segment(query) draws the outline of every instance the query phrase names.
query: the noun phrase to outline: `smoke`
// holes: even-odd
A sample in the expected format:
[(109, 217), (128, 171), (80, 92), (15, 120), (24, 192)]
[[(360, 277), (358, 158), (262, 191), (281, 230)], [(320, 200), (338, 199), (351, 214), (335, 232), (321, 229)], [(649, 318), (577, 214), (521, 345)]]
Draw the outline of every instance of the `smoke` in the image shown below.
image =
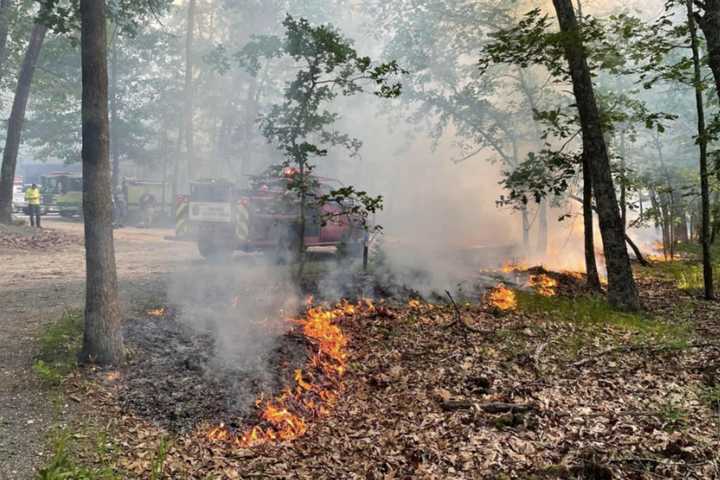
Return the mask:
[[(267, 259), (255, 256), (241, 256), (221, 264), (212, 262), (194, 262), (188, 270), (173, 275), (168, 285), (168, 301), (178, 308), (177, 321), (197, 333), (209, 335), (215, 347), (206, 369), (209, 373), (227, 371), (244, 372), (271, 388), (274, 380), (272, 373), (278, 360), (273, 354), (280, 345), (280, 338), (293, 326), (289, 320), (296, 315), (300, 307), (300, 296), (287, 267), (273, 264)], [(237, 391), (239, 401), (249, 404), (254, 398), (254, 392), (248, 392), (245, 399), (242, 391)]]

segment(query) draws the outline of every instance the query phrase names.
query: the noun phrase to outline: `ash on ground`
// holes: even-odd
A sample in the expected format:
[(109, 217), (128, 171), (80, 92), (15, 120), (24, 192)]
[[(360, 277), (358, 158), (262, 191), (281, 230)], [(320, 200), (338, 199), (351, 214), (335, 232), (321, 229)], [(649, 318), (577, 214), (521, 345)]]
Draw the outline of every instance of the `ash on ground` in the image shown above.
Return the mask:
[(274, 337), (275, 346), (254, 360), (240, 359), (235, 362), (230, 358), (216, 355), (216, 337), (210, 332), (201, 332), (176, 321), (174, 313), (130, 320), (124, 330), (126, 346), (131, 353), (119, 383), (119, 398), (123, 407), (129, 412), (152, 421), (174, 432), (187, 432), (202, 423), (223, 423), (233, 426), (241, 423), (255, 411), (257, 398), (269, 398), (280, 391), (291, 381), (294, 370), (303, 367), (309, 358), (310, 346), (303, 336), (289, 333)]

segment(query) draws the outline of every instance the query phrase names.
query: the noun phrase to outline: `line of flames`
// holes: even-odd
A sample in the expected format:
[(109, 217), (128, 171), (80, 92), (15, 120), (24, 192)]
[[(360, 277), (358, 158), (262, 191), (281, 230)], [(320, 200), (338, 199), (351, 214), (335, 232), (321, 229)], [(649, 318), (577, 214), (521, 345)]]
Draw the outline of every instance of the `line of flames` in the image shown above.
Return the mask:
[[(240, 448), (247, 448), (270, 442), (292, 440), (304, 435), (307, 430), (307, 420), (327, 415), (338, 397), (341, 388), (340, 380), (347, 370), (347, 348), (348, 340), (336, 322), (340, 318), (354, 315), (360, 311), (369, 312), (375, 308), (370, 300), (365, 300), (356, 305), (343, 301), (334, 308), (330, 309), (319, 307), (308, 308), (305, 317), (298, 321), (304, 335), (318, 346), (318, 350), (310, 359), (307, 373), (299, 369), (294, 372), (295, 390), (287, 386), (283, 392), (270, 401), (265, 402), (258, 400), (257, 405), (263, 409), (260, 416), (265, 426), (257, 425), (242, 433), (235, 433), (223, 424), (210, 430), (207, 435), (210, 440), (226, 442)], [(312, 380), (316, 377), (323, 380), (324, 386)]]

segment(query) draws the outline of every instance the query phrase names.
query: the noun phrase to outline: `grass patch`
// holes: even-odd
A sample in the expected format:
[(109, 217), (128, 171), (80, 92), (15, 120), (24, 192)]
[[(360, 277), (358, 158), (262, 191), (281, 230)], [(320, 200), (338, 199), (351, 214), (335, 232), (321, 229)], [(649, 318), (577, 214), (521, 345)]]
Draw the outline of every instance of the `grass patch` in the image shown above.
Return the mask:
[(48, 465), (41, 469), (38, 476), (38, 480), (65, 480), (69, 479), (78, 480), (121, 480), (123, 477), (117, 474), (113, 468), (109, 465), (109, 457), (106, 452), (107, 450), (106, 444), (99, 439), (97, 448), (103, 465), (98, 467), (86, 467), (75, 464), (72, 460), (72, 448), (75, 436), (65, 430), (58, 430), (53, 433), (52, 445), (53, 449), (53, 455)]
[(68, 311), (58, 321), (49, 325), (41, 335), (39, 339), (40, 351), (35, 360), (33, 369), (43, 381), (53, 385), (58, 384), (77, 367), (77, 355), (82, 345), (83, 327), (83, 315), (77, 311)]
[[(678, 288), (685, 291), (695, 293), (702, 291), (704, 287), (703, 278), (702, 266), (701, 262), (702, 254), (701, 246), (696, 243), (685, 243), (676, 245), (676, 252), (681, 256), (672, 261), (654, 263), (652, 268), (644, 268), (641, 270), (644, 275), (657, 277), (673, 281)], [(711, 249), (711, 257), (713, 261), (713, 269), (717, 272), (720, 268), (720, 243), (716, 243)]]
[[(621, 335), (629, 333), (633, 335), (636, 342), (640, 343), (661, 344), (680, 349), (686, 347), (690, 340), (692, 332), (690, 326), (686, 323), (673, 322), (661, 320), (645, 313), (624, 313), (612, 309), (604, 298), (597, 296), (584, 296), (571, 299), (563, 297), (548, 297), (528, 292), (517, 292), (518, 309), (529, 314), (543, 314), (551, 317), (556, 320), (572, 323), (581, 328), (579, 333), (591, 335), (600, 328), (611, 327)], [(568, 345), (578, 349), (585, 343), (585, 339), (568, 336), (566, 340)]]

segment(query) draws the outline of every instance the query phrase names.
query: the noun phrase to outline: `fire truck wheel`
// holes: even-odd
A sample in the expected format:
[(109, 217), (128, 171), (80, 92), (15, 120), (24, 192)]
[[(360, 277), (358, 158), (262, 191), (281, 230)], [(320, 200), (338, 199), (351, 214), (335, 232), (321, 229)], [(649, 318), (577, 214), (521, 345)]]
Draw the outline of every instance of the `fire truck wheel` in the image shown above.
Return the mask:
[(200, 236), (198, 239), (198, 249), (201, 256), (207, 260), (215, 260), (224, 261), (232, 257), (233, 249), (223, 241), (218, 242), (211, 236)]

